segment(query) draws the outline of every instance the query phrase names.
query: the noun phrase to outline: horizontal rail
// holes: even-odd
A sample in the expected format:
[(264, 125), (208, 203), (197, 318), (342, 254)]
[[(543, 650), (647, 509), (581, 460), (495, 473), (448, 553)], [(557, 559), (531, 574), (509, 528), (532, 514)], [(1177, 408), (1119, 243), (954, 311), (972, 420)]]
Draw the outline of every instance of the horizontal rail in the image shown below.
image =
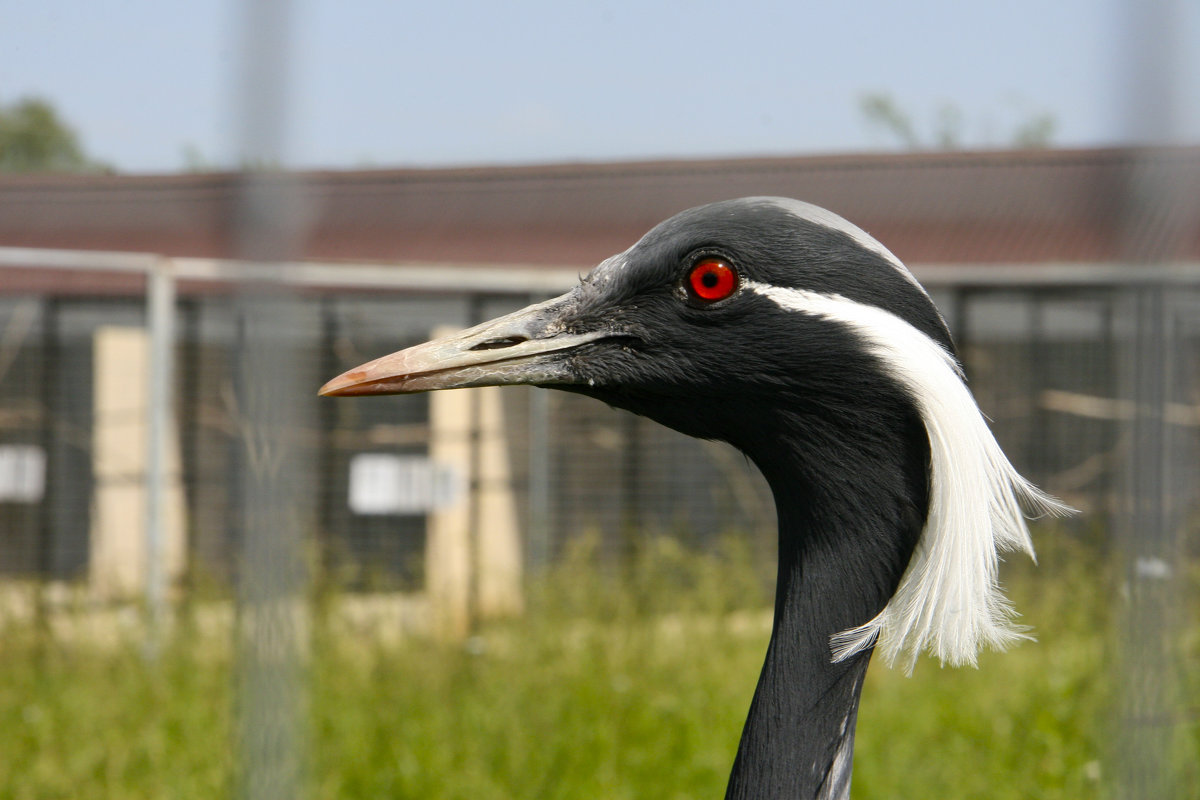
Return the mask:
[[(574, 268), (432, 262), (379, 264), (304, 261), (263, 264), (211, 258), (169, 257), (144, 253), (0, 247), (0, 268), (38, 268), (98, 272), (150, 274), (168, 260), (176, 279), (196, 282), (237, 283), (267, 280), (302, 287), (337, 289), (376, 289), (513, 294), (563, 292), (576, 283), (582, 271)], [(1200, 286), (1200, 262), (1191, 261), (1161, 264), (1079, 263), (1062, 262), (963, 264), (918, 264), (910, 267), (918, 279), (928, 288), (1121, 287), (1145, 285)]]
[(383, 264), (312, 262), (251, 263), (225, 259), (182, 257), (171, 258), (144, 253), (0, 247), (0, 268), (39, 268), (86, 272), (148, 274), (153, 272), (165, 261), (170, 261), (175, 278), (185, 281), (224, 283), (240, 283), (266, 280), (301, 287), (361, 289), (406, 289), (420, 291), (460, 292), (467, 288), (471, 291), (510, 294), (563, 292), (576, 283), (581, 273), (574, 269), (520, 265), (489, 265), (442, 263), (438, 262)]
[(149, 273), (162, 258), (154, 254), (130, 252), (69, 250), (15, 247), (0, 247), (0, 267), (21, 268), (40, 268), (85, 271), (135, 273)]
[(299, 287), (361, 289), (405, 289), (421, 291), (521, 294), (565, 291), (578, 281), (580, 272), (575, 270), (514, 265), (491, 266), (441, 263), (364, 264), (309, 262), (288, 262), (276, 264), (254, 264), (218, 259), (176, 258), (175, 262), (179, 279), (187, 280), (225, 282), (241, 282), (263, 278)]
[(921, 283), (928, 287), (1002, 288), (1035, 287), (1115, 288), (1147, 285), (1200, 286), (1200, 262), (1188, 261), (1157, 264), (1129, 264), (1108, 262), (1080, 263), (1067, 262), (966, 264), (928, 264), (911, 266), (911, 270)]

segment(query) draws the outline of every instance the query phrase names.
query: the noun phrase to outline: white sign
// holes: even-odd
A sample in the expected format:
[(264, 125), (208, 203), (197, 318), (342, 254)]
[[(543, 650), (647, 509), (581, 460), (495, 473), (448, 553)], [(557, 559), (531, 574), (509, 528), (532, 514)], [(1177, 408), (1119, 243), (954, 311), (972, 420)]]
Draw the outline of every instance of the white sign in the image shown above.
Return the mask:
[(45, 482), (45, 454), (41, 448), (33, 445), (0, 445), (0, 502), (20, 502), (31, 503), (38, 502), (43, 498)]
[(349, 507), (355, 514), (370, 515), (420, 514), (453, 504), (459, 494), (460, 482), (457, 472), (451, 466), (435, 463), (425, 456), (407, 456), (378, 453), (364, 453), (352, 457), (349, 470)]

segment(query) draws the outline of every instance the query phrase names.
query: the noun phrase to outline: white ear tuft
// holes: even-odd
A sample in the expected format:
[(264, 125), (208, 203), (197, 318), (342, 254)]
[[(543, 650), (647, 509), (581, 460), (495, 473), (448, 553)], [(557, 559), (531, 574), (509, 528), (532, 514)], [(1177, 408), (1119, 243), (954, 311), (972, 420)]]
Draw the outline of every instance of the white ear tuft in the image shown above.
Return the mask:
[(1013, 620), (1015, 613), (998, 587), (997, 572), (1000, 551), (1022, 550), (1034, 556), (1023, 510), (1035, 516), (1070, 513), (1071, 509), (1041, 492), (1017, 473), (996, 442), (962, 376), (956, 361), (941, 345), (889, 311), (836, 296), (756, 284), (750, 287), (784, 307), (841, 322), (857, 333), (915, 401), (929, 437), (931, 465), (930, 503), (926, 523), (907, 569), (891, 601), (875, 619), (832, 636), (833, 661), (839, 661), (876, 644), (890, 666), (902, 656), (908, 672), (925, 649), (950, 665), (974, 664), (980, 647), (1002, 648), (1027, 635)]

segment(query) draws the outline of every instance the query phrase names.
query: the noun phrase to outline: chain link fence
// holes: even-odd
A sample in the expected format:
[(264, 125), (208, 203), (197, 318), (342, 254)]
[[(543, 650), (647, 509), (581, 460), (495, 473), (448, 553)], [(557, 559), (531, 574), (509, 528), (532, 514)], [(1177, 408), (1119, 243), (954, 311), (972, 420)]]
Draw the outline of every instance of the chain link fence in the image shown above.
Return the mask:
[[(487, 616), (519, 613), (527, 579), (563, 557), (577, 540), (591, 543), (601, 568), (619, 566), (652, 537), (667, 536), (698, 550), (713, 549), (725, 536), (740, 536), (769, 574), (776, 538), (771, 497), (761, 477), (741, 455), (721, 444), (700, 442), (580, 396), (519, 386), (338, 402), (314, 396), (318, 385), (351, 365), (542, 299), (569, 285), (574, 275), (548, 272), (499, 279), (444, 270), (283, 263), (271, 272), (286, 298), (233, 292), (237, 263), (0, 248), (0, 285), (26, 287), (0, 295), (0, 567), (6, 586), (37, 586), (39, 608), (63, 586), (97, 604), (145, 602), (153, 622), (181, 600), (238, 596), (242, 632), (256, 643), (278, 641), (261, 627), (271, 621), (302, 651), (304, 625), (292, 619), (309, 579), (348, 595), (409, 598), (401, 624), (463, 637)], [(1161, 765), (1194, 711), (1178, 704), (1180, 632), (1192, 623), (1185, 575), (1200, 554), (1197, 520), (1200, 497), (1200, 266), (1193, 264), (1056, 269), (1027, 266), (917, 269), (956, 334), (970, 384), (1006, 452), (1023, 473), (1083, 512), (1058, 528), (1121, 570), (1121, 678), (1122, 783), (1138, 796), (1172, 796), (1171, 771)], [(246, 697), (291, 683), (302, 656), (281, 662), (247, 645)], [(275, 721), (289, 731), (300, 709), (264, 712), (250, 739), (272, 742)], [(266, 574), (291, 575), (296, 568), (308, 576), (273, 597), (250, 596)], [(251, 760), (272, 766), (266, 778), (294, 786), (297, 764), (261, 753)], [(289, 466), (289, 480), (272, 489), (272, 476)], [(287, 510), (278, 525), (262, 515)], [(32, 268), (43, 290), (29, 289)]]
[[(293, 304), (297, 385), (304, 389), (296, 404), (309, 406), (297, 456), (313, 466), (311, 543), (330, 579), (345, 588), (422, 590), (430, 525), (440, 512), (467, 509), (471, 541), (483, 541), (498, 518), (470, 518), (482, 497), (502, 497), (523, 568), (536, 569), (554, 560), (574, 536), (596, 535), (605, 557), (619, 558), (637, 536), (674, 535), (702, 548), (734, 530), (770, 541), (775, 528), (769, 492), (750, 464), (724, 445), (699, 442), (578, 396), (527, 388), (363, 399), (350, 403), (307, 396), (324, 379), (357, 363), (545, 297), (544, 287), (483, 292), (404, 286), (403, 276), (371, 288), (338, 286), (339, 267), (329, 267)], [(143, 279), (135, 263), (120, 277), (130, 291), (0, 297), (0, 516), (0, 569), (7, 576), (90, 582), (97, 592), (119, 596), (142, 584), (145, 510), (150, 349)], [(1075, 525), (1107, 532), (1122, 506), (1137, 409), (1128, 395), (1138, 290), (1081, 268), (1072, 285), (1038, 283), (1028, 271), (1009, 277), (999, 266), (986, 282), (952, 283), (933, 270), (925, 277), (956, 334), (971, 385), (1005, 449), (1025, 474), (1085, 512)], [(236, 572), (241, 510), (239, 444), (247, 435), (237, 373), (242, 340), (231, 299), (219, 284), (186, 278), (171, 310), (174, 364), (163, 492), (168, 544), (160, 556), (177, 592), (199, 583), (228, 581)], [(1170, 290), (1167, 314), (1170, 390), (1163, 403), (1173, 525), (1189, 519), (1198, 414), (1195, 366), (1196, 290), (1182, 284)], [(442, 420), (437, 406), (464, 402), (462, 419)], [(85, 267), (94, 257), (77, 253), (63, 265)]]

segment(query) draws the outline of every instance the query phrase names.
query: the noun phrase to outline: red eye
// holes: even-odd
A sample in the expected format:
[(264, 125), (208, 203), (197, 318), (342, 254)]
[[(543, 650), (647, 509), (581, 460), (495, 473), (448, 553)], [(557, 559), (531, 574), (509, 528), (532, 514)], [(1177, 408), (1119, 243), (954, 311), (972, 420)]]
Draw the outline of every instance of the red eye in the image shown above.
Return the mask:
[(713, 259), (707, 259), (695, 264), (688, 276), (688, 285), (692, 293), (700, 299), (709, 302), (721, 300), (730, 296), (736, 290), (738, 281), (736, 271), (725, 262)]

